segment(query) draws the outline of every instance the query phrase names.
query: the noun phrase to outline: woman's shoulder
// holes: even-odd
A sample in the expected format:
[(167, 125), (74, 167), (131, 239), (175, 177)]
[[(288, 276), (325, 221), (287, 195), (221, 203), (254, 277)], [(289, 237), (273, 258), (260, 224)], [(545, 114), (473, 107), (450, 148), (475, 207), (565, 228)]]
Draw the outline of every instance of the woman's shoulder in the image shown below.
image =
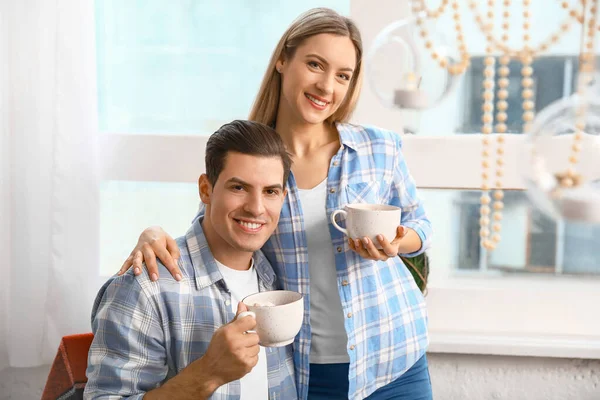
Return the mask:
[(383, 128), (373, 125), (365, 125), (346, 123), (338, 123), (337, 126), (338, 130), (342, 135), (345, 134), (350, 135), (354, 141), (360, 141), (387, 140), (397, 143), (401, 143), (402, 137), (400, 134), (388, 129)]

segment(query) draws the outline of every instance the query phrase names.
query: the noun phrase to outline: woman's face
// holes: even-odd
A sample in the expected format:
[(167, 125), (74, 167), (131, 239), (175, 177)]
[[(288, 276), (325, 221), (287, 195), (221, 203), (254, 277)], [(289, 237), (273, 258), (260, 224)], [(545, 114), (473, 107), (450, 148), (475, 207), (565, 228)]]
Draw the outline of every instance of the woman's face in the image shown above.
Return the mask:
[(350, 38), (332, 34), (319, 34), (306, 39), (302, 44), (298, 46), (292, 58), (278, 61), (277, 68), (282, 76), (282, 84), (280, 100), (278, 111), (278, 123), (284, 118), (297, 122), (312, 124), (321, 124), (337, 110), (347, 95), (351, 80), (356, 68), (356, 50)]

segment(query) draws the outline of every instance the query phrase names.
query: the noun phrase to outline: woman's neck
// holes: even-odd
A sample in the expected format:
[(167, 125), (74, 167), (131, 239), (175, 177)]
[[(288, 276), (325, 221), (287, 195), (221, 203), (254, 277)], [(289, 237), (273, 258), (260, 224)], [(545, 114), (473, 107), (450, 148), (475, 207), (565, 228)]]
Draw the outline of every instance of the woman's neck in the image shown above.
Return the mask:
[(301, 158), (335, 141), (339, 141), (339, 136), (335, 127), (325, 122), (318, 124), (296, 123), (284, 118), (278, 118), (276, 122), (275, 128), (282, 138), (285, 144), (287, 149), (293, 156)]

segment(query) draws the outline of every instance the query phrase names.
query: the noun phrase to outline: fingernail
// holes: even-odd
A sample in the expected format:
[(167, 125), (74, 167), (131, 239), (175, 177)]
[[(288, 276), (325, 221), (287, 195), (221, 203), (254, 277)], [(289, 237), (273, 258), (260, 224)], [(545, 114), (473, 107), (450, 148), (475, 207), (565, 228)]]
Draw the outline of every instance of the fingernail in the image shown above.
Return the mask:
[(141, 273), (140, 269), (136, 267), (134, 270), (134, 273), (135, 275), (139, 275)]
[(156, 273), (152, 273), (151, 278), (152, 281), (157, 281), (158, 279), (158, 277)]
[(175, 276), (175, 278), (177, 281), (181, 281), (182, 277), (181, 274), (177, 273)]
[(360, 241), (359, 239), (355, 239), (355, 247), (358, 247), (356, 248), (360, 247)]
[(367, 245), (369, 244), (369, 239), (366, 237), (364, 238), (363, 239), (363, 240), (366, 246)]
[(377, 237), (379, 241), (383, 241), (383, 237), (381, 234), (377, 236)]

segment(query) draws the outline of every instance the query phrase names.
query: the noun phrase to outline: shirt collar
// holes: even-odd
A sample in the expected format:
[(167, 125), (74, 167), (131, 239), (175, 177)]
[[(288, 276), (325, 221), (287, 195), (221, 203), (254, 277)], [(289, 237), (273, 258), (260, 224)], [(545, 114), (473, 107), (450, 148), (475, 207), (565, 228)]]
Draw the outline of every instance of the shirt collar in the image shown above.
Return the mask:
[(350, 124), (338, 122), (336, 124), (336, 128), (339, 134), (341, 144), (357, 152), (357, 143), (361, 141), (359, 136), (360, 132), (356, 128), (356, 126)]
[[(202, 228), (202, 223), (204, 216), (202, 216), (194, 221), (192, 225), (186, 233), (186, 242), (188, 247), (193, 269), (196, 286), (198, 290), (214, 284), (224, 279), (217, 265), (214, 257), (211, 251)], [(269, 286), (273, 285), (275, 278), (274, 271), (263, 253), (259, 250), (253, 254), (253, 262), (259, 278), (265, 285)]]

